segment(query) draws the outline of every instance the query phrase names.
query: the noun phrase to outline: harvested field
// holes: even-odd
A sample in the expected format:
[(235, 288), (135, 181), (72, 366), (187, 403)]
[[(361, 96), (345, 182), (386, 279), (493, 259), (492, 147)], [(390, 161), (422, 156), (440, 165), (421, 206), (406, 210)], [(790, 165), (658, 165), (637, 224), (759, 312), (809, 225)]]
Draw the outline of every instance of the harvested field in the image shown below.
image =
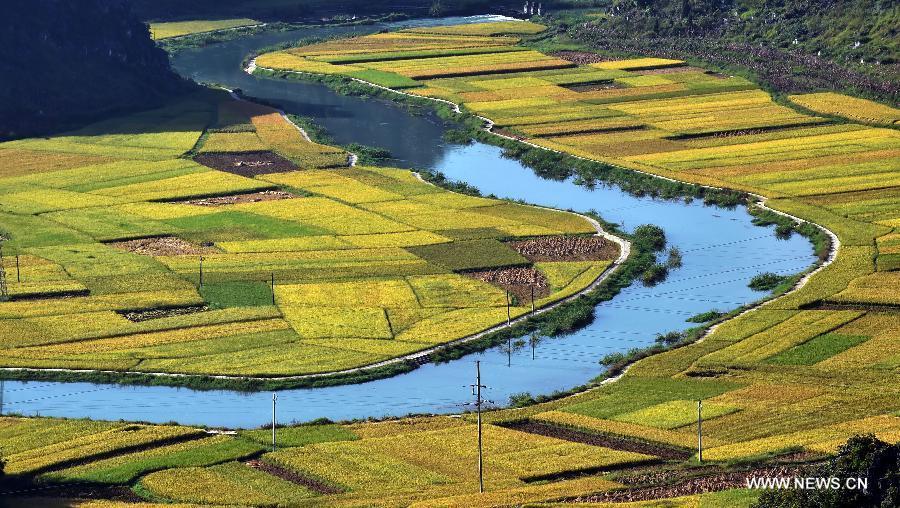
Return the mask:
[(564, 51), (559, 51), (548, 54), (551, 56), (581, 65), (603, 62), (611, 59), (595, 53), (583, 51), (576, 51), (566, 50)]
[(672, 74), (694, 72), (701, 73), (721, 78), (731, 77), (724, 74), (712, 72), (698, 67), (686, 66), (680, 66), (678, 67), (673, 67), (650, 69), (644, 70), (639, 73), (642, 75)]
[(530, 304), (532, 297), (532, 290), (535, 299), (549, 296), (551, 292), (549, 282), (543, 273), (532, 267), (511, 267), (505, 268), (470, 272), (466, 272), (465, 275), (502, 288), (515, 296), (519, 304)]
[(153, 237), (110, 243), (113, 247), (137, 254), (152, 256), (170, 256), (190, 254), (201, 254), (218, 252), (215, 248), (198, 246), (176, 237)]
[(342, 490), (299, 473), (270, 463), (258, 460), (251, 460), (245, 463), (248, 467), (259, 470), (266, 473), (281, 479), (300, 485), (320, 494), (334, 494), (342, 492)]
[(208, 311), (209, 307), (205, 305), (193, 305), (180, 307), (152, 309), (119, 313), (124, 317), (130, 321), (135, 322), (141, 322), (156, 319), (191, 314)]
[(563, 88), (577, 92), (586, 92), (622, 88), (626, 87), (620, 83), (610, 80), (604, 80), (591, 83), (582, 83), (570, 85), (559, 85)]
[(618, 255), (618, 246), (612, 242), (596, 237), (548, 236), (519, 241), (507, 242), (508, 246), (532, 262), (551, 261), (583, 261), (615, 259)]
[(746, 478), (751, 477), (765, 478), (792, 477), (796, 476), (800, 473), (799, 467), (783, 466), (762, 468), (741, 472), (728, 472), (693, 478), (676, 484), (655, 486), (644, 488), (615, 490), (568, 500), (574, 503), (618, 503), (664, 499), (746, 487)]
[(289, 192), (278, 190), (268, 190), (264, 191), (242, 194), (197, 199), (183, 202), (183, 203), (191, 205), (212, 207), (221, 206), (244, 203), (251, 203), (267, 201), (290, 199), (298, 197), (298, 196)]
[(617, 450), (639, 453), (656, 456), (663, 459), (678, 460), (683, 460), (691, 456), (690, 452), (675, 448), (624, 437), (605, 434), (597, 434), (579, 431), (574, 429), (532, 421), (521, 421), (503, 425), (507, 428), (513, 429), (518, 431), (596, 446), (600, 446)]
[(294, 163), (270, 151), (260, 151), (256, 152), (220, 153), (206, 153), (196, 156), (194, 160), (205, 166), (222, 171), (246, 177), (297, 170), (298, 168)]

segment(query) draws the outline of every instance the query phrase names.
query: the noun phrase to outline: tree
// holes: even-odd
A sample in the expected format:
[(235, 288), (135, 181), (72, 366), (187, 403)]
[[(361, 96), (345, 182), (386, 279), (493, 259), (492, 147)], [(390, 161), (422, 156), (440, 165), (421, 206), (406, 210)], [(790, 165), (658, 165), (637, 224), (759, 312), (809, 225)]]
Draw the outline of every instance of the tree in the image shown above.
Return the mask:
[(847, 478), (865, 478), (867, 482), (867, 489), (840, 488), (836, 489), (782, 489), (766, 491), (753, 507), (758, 508), (883, 508), (900, 506), (900, 443), (891, 445), (871, 435), (851, 437), (838, 451), (837, 455), (825, 464), (801, 475), (808, 477), (837, 478), (843, 487)]

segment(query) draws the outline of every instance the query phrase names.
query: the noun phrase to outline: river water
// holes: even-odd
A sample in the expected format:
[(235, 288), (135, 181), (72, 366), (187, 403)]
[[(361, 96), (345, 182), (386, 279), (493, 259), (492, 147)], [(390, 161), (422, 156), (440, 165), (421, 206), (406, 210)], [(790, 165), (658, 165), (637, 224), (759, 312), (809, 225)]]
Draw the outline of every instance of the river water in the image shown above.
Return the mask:
[[(389, 149), (395, 158), (391, 165), (440, 171), (452, 179), (465, 181), (488, 194), (577, 211), (596, 210), (607, 220), (631, 228), (649, 222), (663, 227), (670, 243), (683, 252), (683, 267), (672, 272), (666, 281), (649, 289), (638, 282), (596, 309), (594, 323), (573, 334), (542, 341), (533, 352), (529, 346), (509, 354), (498, 348), (439, 365), (430, 364), (403, 375), (358, 385), (279, 391), (277, 416), (280, 422), (303, 421), (324, 417), (337, 420), (421, 413), (455, 413), (464, 411), (472, 398), (468, 385), (474, 382), (474, 360), (480, 360), (486, 399), (503, 406), (514, 393), (548, 394), (583, 384), (603, 372), (598, 360), (609, 353), (652, 344), (656, 334), (690, 327), (685, 318), (713, 309), (728, 310), (764, 296), (747, 288), (748, 279), (761, 272), (797, 273), (815, 261), (810, 242), (796, 235), (786, 240), (776, 239), (773, 229), (754, 226), (744, 207), (731, 210), (691, 203), (632, 197), (615, 187), (584, 188), (571, 182), (544, 180), (514, 160), (504, 159), (499, 148), (479, 143), (464, 146), (445, 143), (441, 136), (448, 127), (433, 114), (413, 113), (389, 101), (340, 96), (321, 85), (254, 78), (240, 70), (241, 59), (255, 49), (299, 38), (344, 35), (415, 25), (482, 21), (488, 17), (418, 21), (359, 27), (306, 28), (289, 32), (264, 34), (179, 53), (172, 62), (180, 73), (195, 80), (239, 88), (249, 95), (277, 103), (288, 112), (314, 118), (340, 143), (360, 143)], [(101, 384), (6, 381), (3, 411), (52, 416), (84, 417), (246, 428), (263, 425), (271, 419), (271, 394)]]

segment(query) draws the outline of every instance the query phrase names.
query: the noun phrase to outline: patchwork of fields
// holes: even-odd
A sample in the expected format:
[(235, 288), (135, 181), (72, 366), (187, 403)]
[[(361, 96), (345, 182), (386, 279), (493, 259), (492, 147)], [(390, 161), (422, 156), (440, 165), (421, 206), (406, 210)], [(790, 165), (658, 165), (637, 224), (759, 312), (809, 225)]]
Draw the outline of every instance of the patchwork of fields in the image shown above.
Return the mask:
[[(67, 135), (0, 143), (0, 217), (4, 265), (10, 299), (0, 304), (0, 365), (5, 367), (95, 369), (121, 371), (270, 376), (322, 373), (366, 365), (458, 339), (531, 311), (532, 302), (506, 295), (504, 288), (469, 276), (468, 272), (534, 264), (505, 243), (508, 239), (597, 233), (588, 221), (573, 214), (452, 193), (423, 182), (407, 170), (348, 166), (347, 152), (311, 142), (276, 110), (210, 93), (160, 110), (104, 122)], [(608, 257), (589, 262), (541, 262), (553, 291), (539, 295), (534, 304), (540, 307), (585, 288), (609, 266)]]
[[(649, 58), (574, 65), (515, 44), (516, 39), (534, 31), (532, 23), (499, 27), (422, 29), (358, 38), (351, 44), (328, 42), (259, 57), (260, 66), (364, 78), (364, 72), (379, 71), (368, 80), (380, 84), (406, 77), (405, 93), (454, 101), (470, 112), (490, 118), (503, 132), (553, 150), (684, 181), (743, 190), (766, 196), (770, 207), (819, 224), (834, 232), (840, 240), (836, 261), (813, 276), (803, 288), (722, 325), (700, 342), (640, 361), (619, 382), (547, 404), (492, 414), (493, 421), (525, 419), (586, 432), (627, 436), (689, 450), (695, 445), (696, 399), (705, 399), (707, 459), (732, 460), (802, 449), (830, 453), (851, 434), (873, 432), (889, 442), (900, 439), (899, 394), (896, 382), (900, 361), (900, 131), (871, 125), (895, 126), (900, 110), (839, 94), (794, 95), (791, 100), (825, 116), (812, 115), (778, 103), (746, 79), (703, 71), (679, 61)], [(479, 55), (480, 66), (468, 66), (462, 53)]]
[[(469, 421), (445, 417), (340, 426), (329, 423), (277, 429), (278, 451), (271, 451), (269, 430), (238, 431), (235, 435), (212, 434), (186, 427), (39, 418), (1, 417), (0, 445), (6, 452), (8, 474), (44, 485), (63, 483), (91, 484), (101, 487), (136, 486), (136, 490), (159, 500), (208, 505), (304, 506), (478, 506), (544, 501), (566, 496), (595, 493), (622, 486), (618, 483), (598, 476), (578, 477), (578, 473), (658, 463), (659, 457), (531, 434), (494, 425), (484, 425), (486, 494), (478, 495), (472, 483), (477, 450), (471, 445), (477, 428)], [(42, 501), (21, 498), (22, 506)]]

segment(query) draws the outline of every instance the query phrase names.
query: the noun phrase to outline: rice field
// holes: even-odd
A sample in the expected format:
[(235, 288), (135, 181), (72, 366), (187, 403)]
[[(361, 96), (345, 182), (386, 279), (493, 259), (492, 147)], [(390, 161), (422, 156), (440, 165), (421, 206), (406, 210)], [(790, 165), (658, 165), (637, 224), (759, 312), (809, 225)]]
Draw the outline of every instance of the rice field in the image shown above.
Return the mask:
[[(186, 427), (42, 418), (0, 417), (0, 445), (4, 446), (7, 475), (31, 479), (41, 486), (84, 484), (130, 489), (156, 503), (197, 503), (205, 505), (252, 506), (394, 506), (436, 501), (442, 506), (471, 500), (475, 448), (470, 445), (477, 428), (469, 420), (441, 417), (344, 425), (300, 425), (277, 429), (278, 451), (267, 448), (271, 434), (268, 429), (219, 434)], [(500, 500), (545, 501), (567, 493), (591, 493), (620, 486), (605, 477), (606, 470), (657, 463), (656, 457), (526, 433), (489, 424), (484, 426), (486, 494), (475, 500), (477, 506), (493, 506)]]
[(795, 95), (790, 96), (790, 100), (797, 104), (817, 113), (839, 116), (866, 123), (885, 125), (893, 125), (900, 122), (900, 110), (895, 108), (868, 100), (830, 92)]
[[(891, 113), (844, 97), (814, 97), (806, 108), (826, 116), (809, 115), (779, 104), (746, 80), (700, 72), (676, 60), (638, 59), (552, 69), (555, 59), (514, 45), (537, 28), (530, 25), (415, 30), (320, 43), (275, 54), (272, 61), (344, 74), (368, 72), (418, 94), (446, 98), (546, 146), (617, 165), (688, 181), (753, 191), (769, 197), (768, 206), (829, 227), (841, 240), (836, 259), (799, 290), (722, 324), (702, 341), (640, 360), (617, 382), (527, 408), (489, 412), (485, 426), (486, 494), (477, 494), (473, 424), (469, 418), (433, 417), (278, 429), (283, 448), (267, 453), (265, 429), (218, 437), (185, 427), (0, 417), (0, 441), (9, 474), (35, 475), (47, 482), (83, 480), (134, 487), (158, 500), (186, 503), (312, 506), (337, 505), (489, 506), (546, 503), (621, 487), (603, 472), (657, 461), (650, 455), (519, 432), (503, 425), (526, 420), (591, 435), (635, 439), (689, 456), (696, 451), (696, 401), (703, 400), (705, 461), (738, 461), (793, 452), (831, 453), (852, 434), (873, 433), (885, 441), (900, 441), (897, 250), (900, 219), (896, 160), (900, 152), (897, 130), (872, 126)], [(1, 175), (0, 217), (6, 237), (3, 262), (8, 276), (15, 268), (11, 256), (19, 255), (22, 281), (10, 282), (11, 301), (0, 302), (0, 336), (17, 337), (0, 348), (0, 365), (260, 375), (324, 372), (370, 363), (470, 335), (507, 319), (504, 291), (464, 275), (465, 270), (529, 264), (503, 243), (515, 236), (588, 234), (591, 227), (573, 215), (449, 193), (420, 182), (408, 171), (383, 168), (339, 168), (343, 152), (307, 142), (284, 118), (267, 108), (218, 102), (186, 105), (121, 120), (129, 138), (108, 124), (57, 137), (0, 144), (0, 157), (21, 157), (29, 163)], [(197, 146), (205, 130), (210, 153), (232, 153), (253, 138), (298, 165), (300, 171), (244, 176), (217, 171), (177, 157)], [(554, 290), (544, 302), (579, 291), (607, 269), (608, 262), (535, 262)], [(202, 282), (199, 252), (142, 254), (112, 247), (111, 240), (171, 235), (204, 250)], [(291, 199), (205, 206), (190, 203), (201, 189), (214, 196), (277, 188), (294, 194)], [(730, 491), (666, 500), (674, 506), (748, 503), (747, 492)], [(142, 310), (209, 305), (195, 314), (133, 320)], [(448, 76), (433, 64), (440, 62), (489, 62)], [(139, 132), (148, 121), (184, 127), (169, 134)], [(530, 310), (513, 305), (513, 317)]]
[[(370, 364), (461, 338), (507, 321), (505, 290), (460, 273), (468, 270), (532, 264), (505, 245), (508, 240), (530, 236), (594, 234), (593, 226), (576, 215), (452, 193), (421, 181), (407, 169), (348, 167), (346, 151), (312, 142), (277, 110), (210, 92), (160, 110), (108, 121), (56, 137), (0, 143), (0, 156), (25, 158), (25, 168), (0, 178), (0, 218), (9, 300), (0, 302), (0, 365), (8, 367), (98, 369), (118, 371), (273, 376), (331, 372)], [(609, 264), (598, 261), (591, 275), (563, 284), (541, 306), (587, 287)], [(409, 34), (428, 39), (446, 37), (439, 34)], [(520, 316), (526, 310), (514, 306), (509, 313)], [(43, 165), (35, 154), (47, 154)]]
[(245, 18), (236, 18), (234, 19), (212, 20), (201, 20), (155, 23), (151, 23), (150, 26), (151, 37), (155, 40), (161, 40), (169, 38), (198, 33), (208, 32), (245, 26), (255, 25), (259, 24), (259, 21)]
[[(733, 460), (799, 449), (829, 453), (853, 433), (874, 431), (883, 438), (896, 441), (898, 394), (895, 381), (900, 355), (897, 349), (900, 224), (900, 132), (896, 131), (897, 109), (835, 92), (793, 95), (783, 104), (744, 78), (707, 72), (677, 60), (646, 58), (607, 61), (555, 69), (508, 69), (504, 61), (545, 62), (524, 45), (516, 52), (490, 53), (495, 47), (516, 48), (509, 37), (451, 29), (441, 30), (450, 39), (416, 40), (415, 52), (396, 60), (376, 60), (372, 50), (357, 64), (408, 74), (421, 85), (407, 93), (449, 100), (538, 145), (627, 168), (691, 182), (748, 191), (766, 196), (770, 207), (825, 226), (840, 238), (836, 260), (809, 280), (803, 288), (722, 325), (702, 342), (644, 359), (632, 367), (618, 383), (527, 409), (496, 413), (496, 421), (522, 418), (603, 435), (625, 436), (685, 449), (695, 448), (696, 399), (704, 399), (704, 432), (711, 460)], [(462, 50), (473, 56), (474, 48), (484, 51), (483, 70), (472, 68), (453, 76), (430, 75), (427, 71), (441, 56)], [(540, 268), (557, 291), (592, 267), (569, 263)], [(324, 55), (333, 63), (355, 51), (332, 41), (293, 50), (299, 55)], [(360, 47), (384, 45), (388, 39), (383, 35), (357, 38)], [(418, 205), (402, 209), (424, 219), (429, 211)], [(389, 214), (402, 210), (375, 202), (370, 208)], [(454, 53), (457, 65), (471, 59)], [(411, 34), (400, 32), (393, 36), (401, 41)]]

